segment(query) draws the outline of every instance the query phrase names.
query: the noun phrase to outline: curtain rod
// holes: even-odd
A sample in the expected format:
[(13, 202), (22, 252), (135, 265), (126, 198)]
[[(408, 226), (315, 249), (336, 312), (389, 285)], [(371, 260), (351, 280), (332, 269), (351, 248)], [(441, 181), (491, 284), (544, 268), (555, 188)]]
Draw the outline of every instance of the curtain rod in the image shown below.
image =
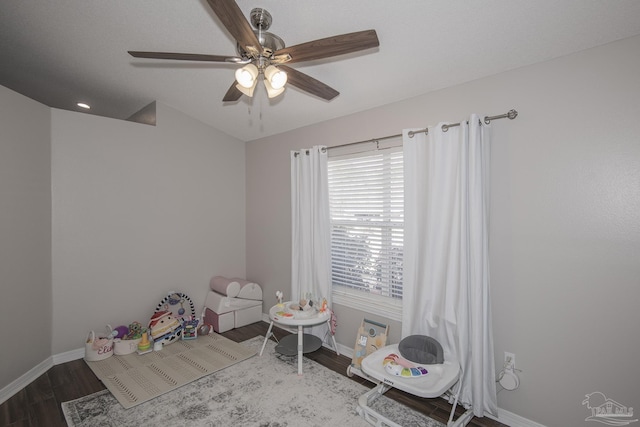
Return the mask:
[[(397, 135), (392, 135), (349, 143), (327, 147), (327, 149), (339, 148), (353, 145), (373, 142), (377, 143), (384, 140), (400, 137), (403, 135), (401, 134), (395, 134)], [(493, 116), (485, 116), (484, 119), (485, 124), (489, 125), (491, 121), (505, 118), (509, 118), (511, 120), (515, 119), (518, 115), (518, 113), (515, 109), (511, 109), (507, 113)], [(462, 122), (457, 122), (459, 123), (447, 124), (442, 125), (442, 129), (445, 133), (451, 127), (459, 126)], [(427, 128), (416, 131), (412, 131), (408, 132), (408, 136), (411, 138), (417, 133), (428, 133), (428, 128)]]

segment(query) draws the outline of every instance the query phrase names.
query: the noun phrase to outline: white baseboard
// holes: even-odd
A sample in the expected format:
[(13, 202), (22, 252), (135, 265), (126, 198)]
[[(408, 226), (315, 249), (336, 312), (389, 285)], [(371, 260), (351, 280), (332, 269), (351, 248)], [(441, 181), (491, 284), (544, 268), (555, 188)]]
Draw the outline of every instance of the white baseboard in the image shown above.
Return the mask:
[(354, 349), (352, 347), (348, 347), (339, 343), (337, 344), (340, 354), (345, 356), (349, 358), (352, 358)]
[(0, 404), (5, 402), (44, 373), (53, 366), (52, 357), (49, 357), (15, 380), (0, 390)]
[(77, 349), (49, 357), (12, 382), (0, 390), (0, 404), (2, 404), (31, 383), (55, 365), (79, 359), (84, 357), (84, 348)]
[(546, 427), (546, 426), (525, 418), (513, 413), (503, 409), (498, 408), (498, 417), (495, 417), (488, 415), (488, 418), (491, 418), (511, 427)]
[(53, 365), (56, 365), (64, 363), (83, 358), (85, 354), (85, 348), (77, 348), (79, 349), (72, 350), (52, 356), (53, 360)]

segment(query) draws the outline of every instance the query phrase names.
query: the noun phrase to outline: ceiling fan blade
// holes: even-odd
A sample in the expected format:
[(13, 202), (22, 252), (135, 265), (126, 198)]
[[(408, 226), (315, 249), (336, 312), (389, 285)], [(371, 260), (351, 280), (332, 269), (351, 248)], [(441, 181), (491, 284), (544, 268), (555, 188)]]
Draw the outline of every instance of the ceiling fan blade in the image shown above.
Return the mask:
[(337, 56), (379, 46), (379, 41), (375, 30), (365, 30), (326, 38), (300, 44), (284, 48), (275, 52), (274, 55), (289, 54), (292, 58), (288, 63), (307, 61)]
[(283, 70), (287, 73), (287, 84), (290, 84), (304, 91), (326, 100), (331, 100), (337, 96), (339, 92), (325, 84), (299, 71), (284, 65), (279, 65), (279, 68)]
[(241, 63), (249, 62), (239, 57), (230, 57), (218, 55), (199, 54), (181, 53), (158, 52), (128, 51), (131, 56), (138, 58), (161, 59), (177, 60), (196, 61), (222, 62)]
[(228, 102), (237, 101), (244, 94), (236, 87), (237, 83), (234, 79), (233, 83), (230, 87), (225, 95), (223, 99), (223, 102)]
[(234, 0), (207, 0), (211, 8), (218, 17), (229, 32), (245, 51), (253, 55), (259, 55), (262, 49), (258, 39), (251, 27), (248, 21), (237, 4)]

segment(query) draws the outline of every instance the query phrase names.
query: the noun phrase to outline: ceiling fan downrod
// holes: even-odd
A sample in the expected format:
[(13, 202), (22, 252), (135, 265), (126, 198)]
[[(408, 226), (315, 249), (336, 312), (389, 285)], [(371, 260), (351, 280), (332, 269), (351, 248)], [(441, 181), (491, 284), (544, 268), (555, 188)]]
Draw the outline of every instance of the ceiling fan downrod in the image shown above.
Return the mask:
[[(242, 47), (240, 43), (237, 43), (237, 51), (240, 57), (251, 60), (261, 58), (266, 58), (271, 59), (274, 52), (285, 48), (285, 42), (275, 34), (265, 31), (270, 28), (272, 21), (272, 17), (267, 10), (260, 8), (254, 8), (250, 13), (250, 19), (251, 23), (255, 29), (254, 32), (261, 46), (261, 51), (249, 52)], [(286, 58), (282, 58), (280, 62), (285, 62)], [(260, 66), (260, 64), (255, 65)]]

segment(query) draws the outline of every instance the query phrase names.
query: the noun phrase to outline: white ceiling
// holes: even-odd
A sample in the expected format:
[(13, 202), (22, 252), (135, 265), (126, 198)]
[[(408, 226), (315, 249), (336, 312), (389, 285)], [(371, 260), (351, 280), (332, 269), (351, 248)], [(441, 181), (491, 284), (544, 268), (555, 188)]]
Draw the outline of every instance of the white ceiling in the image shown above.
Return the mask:
[(236, 56), (235, 43), (204, 0), (0, 0), (0, 84), (52, 107), (78, 111), (77, 101), (89, 102), (92, 114), (124, 119), (156, 100), (184, 112), (245, 142), (426, 93), (431, 91), (640, 34), (640, 0), (333, 0), (313, 1), (291, 0), (237, 0), (246, 17), (254, 6), (267, 9), (274, 18), (270, 31), (281, 37), (288, 46), (339, 34), (375, 28), (380, 42), (379, 48), (327, 60), (290, 65), (341, 92), (339, 96), (328, 102), (289, 86), (283, 95), (270, 101), (261, 86), (254, 98), (243, 96), (239, 102), (223, 104), (221, 100), (234, 79), (235, 64), (134, 59), (126, 50), (181, 52)]

